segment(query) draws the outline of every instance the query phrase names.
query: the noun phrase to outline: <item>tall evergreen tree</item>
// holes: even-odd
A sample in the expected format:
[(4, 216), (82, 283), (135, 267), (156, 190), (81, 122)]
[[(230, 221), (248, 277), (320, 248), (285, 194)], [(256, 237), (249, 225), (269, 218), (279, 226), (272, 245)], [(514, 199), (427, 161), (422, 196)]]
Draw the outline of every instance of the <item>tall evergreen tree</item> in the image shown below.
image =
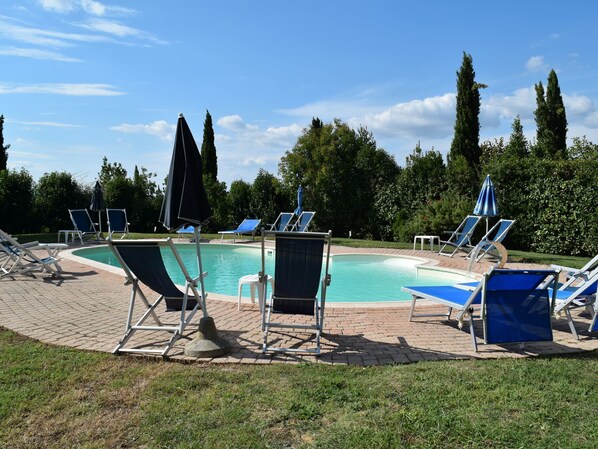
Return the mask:
[(454, 129), (454, 136), (448, 156), (448, 160), (449, 164), (459, 156), (463, 156), (466, 160), (469, 166), (477, 173), (479, 172), (481, 151), (479, 144), (479, 135), (480, 125), (479, 121), (480, 103), (480, 96), (479, 89), (487, 87), (475, 81), (475, 73), (471, 55), (464, 52), (462, 65), (457, 75), (456, 118)]
[(7, 168), (8, 153), (7, 151), (11, 145), (4, 145), (3, 128), (4, 120), (4, 116), (0, 114), (0, 170), (6, 170)]
[(537, 84), (535, 84), (536, 98), (536, 109), (534, 113), (536, 124), (536, 142), (533, 148), (533, 155), (539, 158), (544, 158), (547, 153), (547, 148), (549, 147), (552, 140), (551, 133), (548, 107), (546, 103), (544, 87), (541, 81)]
[(214, 133), (211, 114), (207, 110), (204, 126), (203, 140), (201, 150), (201, 154), (203, 166), (203, 174), (204, 178), (210, 177), (213, 181), (217, 180), (217, 160), (216, 149), (214, 141)]
[(513, 122), (512, 127), (512, 132), (510, 136), (509, 141), (506, 146), (504, 154), (508, 157), (519, 159), (527, 157), (529, 152), (527, 139), (523, 133), (523, 127), (519, 116), (516, 116)]
[(567, 121), (565, 109), (557, 76), (555, 71), (552, 69), (548, 77), (548, 82), (546, 92), (546, 103), (549, 113), (549, 121), (550, 127), (553, 131), (552, 154), (554, 158), (566, 158), (567, 152), (566, 136), (567, 132)]
[(547, 87), (545, 92), (541, 81), (535, 85), (537, 109), (534, 113), (537, 127), (536, 143), (533, 148), (533, 154), (539, 158), (559, 159), (566, 158), (567, 154), (566, 142), (567, 122), (565, 109), (556, 73), (552, 70), (549, 75)]

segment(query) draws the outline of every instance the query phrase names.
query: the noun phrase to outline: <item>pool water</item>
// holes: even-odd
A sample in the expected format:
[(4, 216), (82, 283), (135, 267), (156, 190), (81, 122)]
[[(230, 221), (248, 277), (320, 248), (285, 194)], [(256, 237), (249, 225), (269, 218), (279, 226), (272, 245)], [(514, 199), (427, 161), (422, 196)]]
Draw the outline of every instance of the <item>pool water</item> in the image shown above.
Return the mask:
[[(472, 281), (468, 277), (453, 273), (435, 270), (417, 269), (421, 261), (397, 256), (349, 254), (331, 256), (329, 271), (333, 280), (327, 290), (327, 301), (338, 302), (369, 302), (410, 300), (411, 296), (400, 289), (403, 285), (444, 285)], [(254, 274), (261, 270), (261, 249), (228, 244), (201, 245), (203, 270), (208, 272), (205, 282), (206, 291), (231, 296), (238, 295), (238, 281), (240, 277), (250, 274)], [(120, 265), (108, 246), (75, 250), (74, 255), (117, 267)], [(195, 245), (177, 243), (176, 247), (190, 274), (195, 277), (198, 272)], [(163, 255), (168, 272), (176, 283), (184, 286), (184, 279), (171, 253), (167, 248), (162, 248)], [(268, 250), (266, 260), (266, 273), (273, 274), (274, 269), (274, 250)], [(243, 295), (249, 295), (249, 288), (244, 288)]]

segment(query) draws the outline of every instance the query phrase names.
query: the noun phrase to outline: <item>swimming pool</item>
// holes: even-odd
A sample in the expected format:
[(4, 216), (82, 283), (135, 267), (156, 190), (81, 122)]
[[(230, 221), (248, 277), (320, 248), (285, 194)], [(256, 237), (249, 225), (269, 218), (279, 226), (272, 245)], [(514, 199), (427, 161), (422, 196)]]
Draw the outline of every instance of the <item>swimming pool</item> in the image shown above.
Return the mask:
[[(329, 270), (333, 280), (327, 291), (327, 301), (336, 302), (370, 302), (403, 301), (412, 298), (408, 293), (401, 291), (403, 285), (443, 285), (471, 281), (469, 277), (451, 272), (417, 268), (422, 262), (421, 260), (389, 255), (340, 254), (331, 256)], [(261, 248), (229, 244), (201, 244), (201, 250), (203, 269), (209, 273), (205, 280), (206, 291), (231, 296), (237, 296), (239, 277), (257, 273), (261, 268)], [(74, 250), (74, 255), (119, 268), (118, 262), (107, 246)], [(198, 274), (196, 258), (195, 246), (190, 244), (175, 244), (192, 277)], [(163, 251), (166, 267), (176, 283), (183, 284), (184, 280), (179, 271), (176, 263), (167, 249)], [(266, 260), (266, 271), (273, 274), (274, 260), (273, 250), (268, 252)], [(245, 289), (243, 293), (249, 295), (249, 289)]]

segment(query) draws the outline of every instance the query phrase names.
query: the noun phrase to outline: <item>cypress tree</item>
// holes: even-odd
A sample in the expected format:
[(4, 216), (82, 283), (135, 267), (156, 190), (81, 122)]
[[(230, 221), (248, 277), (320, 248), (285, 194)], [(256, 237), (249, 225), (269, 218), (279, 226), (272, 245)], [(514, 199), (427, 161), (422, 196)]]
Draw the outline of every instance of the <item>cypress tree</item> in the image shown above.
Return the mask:
[(545, 92), (541, 81), (535, 85), (537, 109), (534, 113), (536, 122), (537, 130), (536, 144), (533, 149), (533, 153), (536, 157), (541, 158), (561, 159), (566, 158), (567, 152), (566, 144), (567, 122), (565, 109), (556, 73), (552, 70), (549, 75), (547, 87)]
[(534, 113), (537, 128), (536, 133), (536, 144), (534, 145), (533, 152), (534, 156), (541, 158), (545, 157), (548, 153), (547, 149), (550, 145), (551, 139), (551, 131), (549, 121), (549, 111), (546, 103), (544, 87), (541, 81), (537, 84), (535, 84), (536, 98), (536, 109)]
[(510, 136), (509, 141), (505, 148), (505, 153), (503, 153), (509, 157), (519, 159), (524, 158), (528, 156), (528, 143), (523, 133), (523, 127), (519, 116), (516, 116), (513, 122), (512, 127), (512, 132)]
[(214, 141), (214, 133), (211, 114), (207, 110), (204, 126), (203, 140), (201, 150), (201, 154), (203, 166), (203, 174), (204, 178), (210, 178), (215, 181), (217, 178), (217, 160), (216, 149)]
[(548, 79), (546, 94), (546, 103), (549, 113), (549, 124), (552, 131), (552, 156), (555, 158), (566, 158), (567, 152), (566, 136), (567, 132), (567, 121), (565, 109), (557, 76), (555, 71), (551, 70)]
[(4, 145), (3, 128), (4, 120), (4, 116), (0, 114), (0, 170), (6, 170), (7, 168), (8, 153), (7, 151), (11, 145)]
[(456, 116), (456, 120), (454, 128), (454, 136), (448, 156), (449, 164), (459, 156), (463, 156), (469, 165), (477, 173), (479, 172), (481, 151), (479, 144), (479, 135), (480, 125), (479, 121), (480, 103), (480, 96), (479, 89), (487, 87), (484, 85), (475, 82), (475, 73), (471, 55), (464, 52), (462, 65), (457, 75)]

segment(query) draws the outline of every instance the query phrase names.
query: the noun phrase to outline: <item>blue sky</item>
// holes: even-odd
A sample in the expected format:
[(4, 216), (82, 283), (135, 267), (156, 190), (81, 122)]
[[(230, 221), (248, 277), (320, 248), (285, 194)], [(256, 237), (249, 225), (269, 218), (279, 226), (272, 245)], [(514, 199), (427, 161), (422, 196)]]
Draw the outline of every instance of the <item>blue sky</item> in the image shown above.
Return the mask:
[(220, 179), (229, 185), (235, 178), (252, 182), (260, 167), (277, 174), (278, 162), (315, 115), (327, 122), (337, 117), (355, 127), (362, 125), (372, 131), (379, 146), (395, 156), (401, 166), (416, 144), (447, 154), (454, 126), (456, 77), (464, 51), (472, 55), (477, 80), (489, 86), (482, 92), (481, 141), (509, 135), (514, 116), (520, 115), (527, 137), (536, 135), (533, 114), (535, 103), (534, 83), (545, 82), (552, 67), (557, 71), (569, 122), (569, 137), (584, 136), (598, 144), (598, 61), (595, 48), (595, 27), (598, 7), (593, 2), (509, 1), (495, 2), (307, 0), (297, 1), (115, 0), (0, 0), (0, 114), (5, 115), (4, 138), (9, 148), (9, 168), (26, 168), (36, 180), (47, 171), (69, 171), (85, 184), (94, 182), (104, 156), (111, 162), (120, 162), (131, 173), (136, 164), (157, 173), (159, 183), (167, 174), (178, 113), (183, 112), (200, 146), (206, 109), (213, 115)]

